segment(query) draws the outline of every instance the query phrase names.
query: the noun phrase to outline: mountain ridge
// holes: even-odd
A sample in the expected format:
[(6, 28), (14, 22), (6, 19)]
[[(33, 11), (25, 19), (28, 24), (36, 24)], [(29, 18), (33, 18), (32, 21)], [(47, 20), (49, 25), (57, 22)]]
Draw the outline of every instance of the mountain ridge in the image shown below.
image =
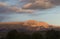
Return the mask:
[(0, 29), (22, 29), (26, 30), (24, 29), (29, 30), (36, 30), (36, 31), (40, 30), (49, 29), (53, 29), (60, 28), (60, 27), (53, 25), (49, 25), (48, 23), (44, 22), (37, 21), (33, 20), (27, 20), (29, 21), (19, 22), (0, 22)]
[(39, 26), (43, 26), (47, 28), (49, 24), (45, 22), (40, 22), (33, 20), (27, 20), (29, 21), (19, 22), (0, 22), (0, 26), (2, 24), (20, 24), (26, 26), (30, 26), (34, 27)]

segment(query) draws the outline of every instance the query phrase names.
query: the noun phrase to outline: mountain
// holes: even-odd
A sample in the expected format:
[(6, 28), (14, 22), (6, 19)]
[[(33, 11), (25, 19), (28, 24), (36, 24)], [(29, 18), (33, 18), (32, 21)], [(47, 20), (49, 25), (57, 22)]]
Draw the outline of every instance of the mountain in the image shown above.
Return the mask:
[(19, 22), (0, 22), (0, 31), (4, 31), (2, 32), (7, 31), (14, 29), (22, 31), (27, 31), (25, 30), (30, 31), (37, 31), (41, 30), (46, 29), (49, 27), (49, 24), (45, 22), (41, 22), (33, 20), (27, 20), (29, 21)]
[(28, 26), (28, 25), (32, 27), (41, 26), (43, 26), (47, 28), (49, 24), (45, 22), (40, 22), (33, 20), (27, 20), (29, 21), (19, 22), (0, 22), (0, 26), (2, 24), (17, 24), (21, 25)]
[(20, 32), (24, 32), (31, 33), (37, 31), (44, 31), (52, 29), (56, 30), (60, 30), (60, 27), (53, 25), (49, 25), (49, 24), (45, 22), (43, 22), (39, 21), (41, 22), (33, 20), (27, 20), (29, 21), (19, 22), (0, 22), (0, 36), (6, 37), (5, 36), (7, 33), (8, 32), (11, 30), (15, 29), (16, 30)]
[(32, 31), (36, 31), (45, 30), (52, 29), (56, 29), (60, 28), (60, 27), (57, 27), (53, 25), (49, 25), (49, 24), (45, 22), (43, 22), (39, 21), (41, 22), (33, 20), (27, 20), (29, 21), (19, 22), (0, 22), (0, 31), (8, 31), (14, 29), (22, 31), (26, 31), (27, 30)]

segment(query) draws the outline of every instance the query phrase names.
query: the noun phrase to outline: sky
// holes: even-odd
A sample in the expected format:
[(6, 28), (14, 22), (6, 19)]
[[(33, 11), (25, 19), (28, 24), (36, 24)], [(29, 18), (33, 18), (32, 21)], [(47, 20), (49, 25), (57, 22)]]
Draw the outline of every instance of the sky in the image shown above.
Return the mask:
[(53, 25), (60, 25), (60, 0), (0, 0), (0, 22), (18, 22), (22, 21), (33, 20), (46, 22)]

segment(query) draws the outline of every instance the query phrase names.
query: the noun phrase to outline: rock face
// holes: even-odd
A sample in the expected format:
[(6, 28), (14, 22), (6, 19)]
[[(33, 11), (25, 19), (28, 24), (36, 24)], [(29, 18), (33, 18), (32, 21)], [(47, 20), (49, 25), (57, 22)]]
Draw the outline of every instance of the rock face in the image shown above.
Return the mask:
[(48, 28), (49, 24), (45, 22), (40, 22), (33, 20), (29, 20), (23, 23), (25, 24), (22, 25), (26, 25), (34, 27), (42, 26), (46, 28)]

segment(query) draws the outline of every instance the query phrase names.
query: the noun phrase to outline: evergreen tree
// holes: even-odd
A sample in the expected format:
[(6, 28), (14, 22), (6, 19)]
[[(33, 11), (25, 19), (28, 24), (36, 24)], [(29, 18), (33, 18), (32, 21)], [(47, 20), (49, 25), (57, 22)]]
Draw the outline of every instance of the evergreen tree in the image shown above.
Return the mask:
[(15, 30), (11, 30), (13, 31), (8, 32), (6, 39), (17, 39), (18, 32)]
[(28, 34), (24, 32), (25, 33), (21, 32), (23, 33), (20, 33), (20, 35), (19, 39), (31, 39), (31, 36)]
[(43, 36), (38, 32), (34, 32), (32, 35), (32, 39), (43, 39)]
[(52, 29), (53, 30), (48, 30), (46, 34), (46, 39), (59, 39), (59, 32)]

